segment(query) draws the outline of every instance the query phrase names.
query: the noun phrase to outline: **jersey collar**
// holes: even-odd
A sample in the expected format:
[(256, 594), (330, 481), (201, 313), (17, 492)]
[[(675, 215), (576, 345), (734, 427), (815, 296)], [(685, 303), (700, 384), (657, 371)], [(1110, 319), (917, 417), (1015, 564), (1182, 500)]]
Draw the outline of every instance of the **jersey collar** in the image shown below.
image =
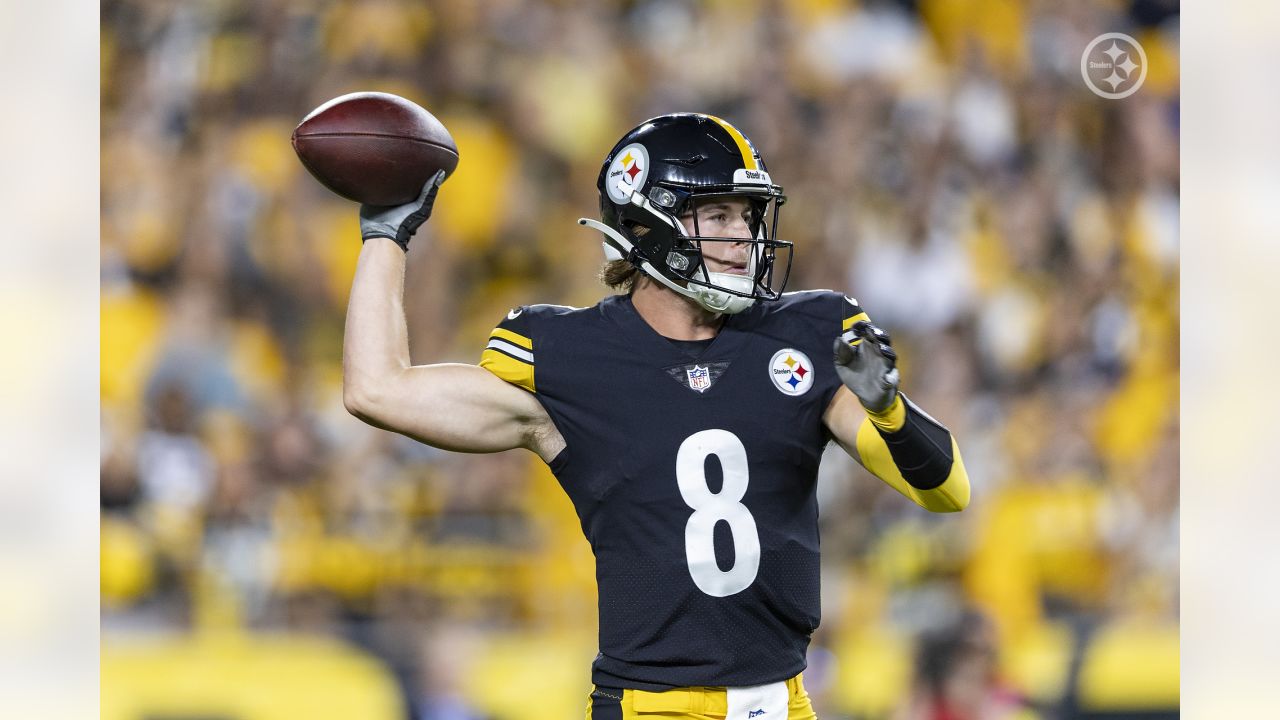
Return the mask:
[[(685, 349), (657, 332), (636, 310), (629, 295), (616, 295), (603, 302), (605, 313), (620, 325), (629, 338), (634, 340), (644, 353), (653, 353), (656, 360), (665, 364), (689, 361), (689, 355)], [(748, 321), (748, 316), (754, 315), (753, 308), (743, 313), (725, 316), (725, 320), (713, 341), (698, 357), (698, 361), (731, 361), (736, 357), (749, 335), (744, 328)]]

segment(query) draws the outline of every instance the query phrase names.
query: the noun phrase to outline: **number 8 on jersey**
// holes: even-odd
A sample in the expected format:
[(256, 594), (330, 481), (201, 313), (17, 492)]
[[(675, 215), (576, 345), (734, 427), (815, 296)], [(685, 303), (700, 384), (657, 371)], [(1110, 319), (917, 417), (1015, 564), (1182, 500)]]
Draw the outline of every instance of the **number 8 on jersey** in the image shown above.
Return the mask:
[[(715, 597), (725, 597), (742, 591), (754, 582), (759, 568), (761, 549), (756, 523), (748, 508), (741, 503), (749, 483), (749, 465), (744, 445), (733, 433), (719, 429), (710, 429), (695, 433), (682, 442), (677, 454), (676, 465), (677, 482), (683, 500), (694, 510), (687, 523), (685, 532), (686, 556), (691, 577), (700, 591)], [(727, 570), (721, 570), (716, 559), (714, 540), (715, 525), (722, 520), (728, 523), (734, 547), (734, 565)], [(716, 456), (722, 470), (723, 481), (720, 493), (711, 493), (705, 471), (706, 461), (710, 455)]]

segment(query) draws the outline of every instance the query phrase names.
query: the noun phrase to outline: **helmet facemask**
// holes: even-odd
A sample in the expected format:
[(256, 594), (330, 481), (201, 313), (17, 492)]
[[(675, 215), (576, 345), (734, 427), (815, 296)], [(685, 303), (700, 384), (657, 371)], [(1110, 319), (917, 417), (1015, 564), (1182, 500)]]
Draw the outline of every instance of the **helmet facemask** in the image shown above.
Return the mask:
[[(736, 313), (750, 307), (756, 299), (777, 300), (785, 284), (790, 265), (791, 244), (774, 240), (779, 212), (778, 207), (786, 200), (781, 194), (727, 192), (723, 193), (698, 193), (689, 197), (680, 212), (675, 214), (680, 233), (675, 239), (673, 252), (669, 253), (667, 266), (697, 294), (696, 300), (704, 307), (715, 312)], [(748, 215), (746, 222), (748, 234), (744, 236), (725, 237), (718, 235), (705, 235), (699, 218), (704, 208), (717, 206), (724, 200), (745, 199)], [(747, 245), (746, 264), (739, 272), (710, 270), (707, 252), (726, 263), (743, 259), (721, 251), (722, 244)], [(780, 278), (775, 278), (778, 249), (785, 249), (783, 271)]]
[[(654, 184), (647, 197), (622, 184), (630, 194), (630, 202), (619, 210), (619, 225), (625, 244), (613, 233), (606, 232), (606, 255), (611, 258), (627, 258), (646, 273), (671, 289), (692, 299), (709, 311), (730, 314), (741, 312), (760, 300), (772, 301), (779, 298), (789, 276), (792, 243), (775, 239), (780, 207), (787, 200), (777, 185), (750, 186), (742, 185), (687, 189)], [(746, 199), (750, 215), (747, 224), (750, 237), (724, 237), (703, 235), (698, 210), (718, 200)], [(749, 244), (745, 274), (713, 271), (708, 267), (704, 249), (716, 243)], [(779, 264), (779, 249), (785, 251)]]
[[(601, 231), (607, 260), (625, 260), (666, 287), (715, 313), (739, 313), (759, 300), (778, 300), (785, 285), (791, 264), (791, 243), (776, 239), (779, 207), (786, 201), (781, 187), (773, 184), (761, 158), (743, 134), (721, 118), (699, 113), (675, 113), (650, 119), (623, 136), (606, 158), (597, 181), (601, 204), (600, 221), (582, 218), (578, 223)], [(730, 198), (747, 201), (746, 227), (733, 218), (732, 226), (704, 227), (696, 210)], [(708, 264), (708, 256), (735, 264), (742, 259), (740, 247), (728, 252), (714, 243), (748, 244), (745, 268), (719, 267), (714, 272)], [(717, 237), (740, 232), (746, 237)]]

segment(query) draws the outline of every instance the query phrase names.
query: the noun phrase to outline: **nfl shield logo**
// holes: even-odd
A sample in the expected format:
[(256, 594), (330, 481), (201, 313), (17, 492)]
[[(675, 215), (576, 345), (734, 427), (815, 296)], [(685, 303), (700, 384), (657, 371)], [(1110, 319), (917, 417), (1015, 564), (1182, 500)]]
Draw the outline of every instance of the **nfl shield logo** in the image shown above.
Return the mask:
[(711, 386), (711, 380), (708, 368), (695, 365), (687, 371), (688, 380), (690, 388), (699, 392), (703, 392)]

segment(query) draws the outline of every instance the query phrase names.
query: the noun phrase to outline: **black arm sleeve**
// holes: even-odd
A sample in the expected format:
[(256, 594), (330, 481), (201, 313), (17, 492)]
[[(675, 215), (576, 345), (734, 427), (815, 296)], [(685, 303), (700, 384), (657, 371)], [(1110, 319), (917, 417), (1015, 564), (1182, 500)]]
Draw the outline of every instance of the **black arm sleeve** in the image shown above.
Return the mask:
[(918, 408), (906, 395), (900, 393), (906, 410), (904, 425), (898, 431), (890, 433), (876, 427), (888, 447), (893, 460), (903, 478), (913, 487), (923, 491), (938, 487), (949, 478), (954, 460), (952, 452), (953, 443), (949, 430)]

